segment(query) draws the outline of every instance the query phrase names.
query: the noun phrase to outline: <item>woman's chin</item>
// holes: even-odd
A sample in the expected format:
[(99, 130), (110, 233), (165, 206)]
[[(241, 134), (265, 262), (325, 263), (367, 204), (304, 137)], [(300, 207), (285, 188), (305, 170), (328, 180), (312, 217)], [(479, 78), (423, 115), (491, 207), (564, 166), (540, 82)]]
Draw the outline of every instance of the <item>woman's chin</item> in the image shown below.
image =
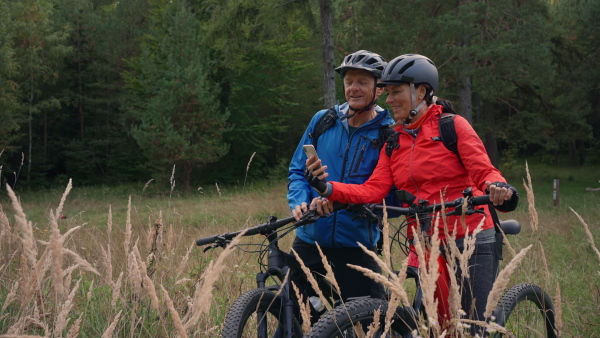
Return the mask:
[(394, 116), (394, 120), (398, 122), (399, 121), (404, 119), (409, 115), (407, 114), (400, 114), (402, 113), (396, 114), (395, 112)]

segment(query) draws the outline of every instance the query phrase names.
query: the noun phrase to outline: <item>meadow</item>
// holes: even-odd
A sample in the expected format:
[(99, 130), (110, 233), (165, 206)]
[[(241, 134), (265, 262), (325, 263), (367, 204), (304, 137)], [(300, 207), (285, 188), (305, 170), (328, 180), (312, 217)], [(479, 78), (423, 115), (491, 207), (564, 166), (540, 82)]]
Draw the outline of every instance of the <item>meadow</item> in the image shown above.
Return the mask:
[[(0, 333), (7, 336), (102, 337), (212, 337), (219, 336), (227, 309), (240, 293), (255, 287), (255, 274), (258, 270), (257, 256), (237, 249), (230, 250), (216, 249), (205, 252), (193, 244), (196, 238), (237, 230), (264, 222), (269, 214), (285, 218), (289, 213), (285, 197), (287, 182), (280, 180), (272, 182), (251, 182), (238, 186), (202, 186), (187, 195), (180, 195), (177, 189), (160, 191), (153, 182), (118, 186), (85, 187), (73, 182), (73, 188), (64, 186), (38, 191), (17, 190), (13, 193), (5, 186), (0, 191)], [(600, 255), (591, 238), (600, 244), (600, 191), (585, 191), (587, 187), (600, 188), (598, 167), (565, 168), (535, 164), (529, 166), (534, 197), (527, 195), (522, 182), (527, 175), (524, 163), (504, 172), (521, 193), (521, 204), (515, 212), (500, 217), (520, 220), (523, 232), (509, 240), (514, 251), (533, 245), (510, 279), (508, 286), (527, 281), (540, 285), (551, 295), (559, 313), (561, 334), (565, 337), (600, 337)], [(555, 208), (552, 202), (552, 180), (557, 178), (561, 181), (560, 205)], [(281, 248), (288, 249), (293, 236), (287, 236)], [(505, 250), (505, 265), (513, 256), (510, 250)], [(261, 242), (260, 238), (244, 238), (245, 242)]]

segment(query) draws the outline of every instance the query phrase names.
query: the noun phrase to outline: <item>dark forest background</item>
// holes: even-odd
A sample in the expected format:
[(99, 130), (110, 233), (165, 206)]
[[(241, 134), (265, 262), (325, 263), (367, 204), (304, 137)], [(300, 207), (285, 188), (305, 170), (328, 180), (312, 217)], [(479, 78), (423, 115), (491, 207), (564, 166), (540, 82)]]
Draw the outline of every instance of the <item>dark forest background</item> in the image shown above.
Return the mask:
[(441, 83), (438, 95), (453, 101), (461, 114), (473, 122), (496, 166), (509, 166), (523, 155), (546, 163), (576, 166), (600, 164), (600, 67), (600, 0), (441, 1), (427, 0), (171, 0), (0, 0), (0, 180), (12, 186), (33, 188), (65, 183), (68, 178), (85, 185), (149, 181), (168, 183), (175, 165), (175, 179), (183, 190), (205, 183), (235, 183), (267, 175), (285, 176), (288, 161), (313, 113), (343, 98), (341, 82), (331, 70), (348, 54), (361, 48), (377, 52), (389, 60), (404, 53), (419, 53), (430, 57), (440, 69)]

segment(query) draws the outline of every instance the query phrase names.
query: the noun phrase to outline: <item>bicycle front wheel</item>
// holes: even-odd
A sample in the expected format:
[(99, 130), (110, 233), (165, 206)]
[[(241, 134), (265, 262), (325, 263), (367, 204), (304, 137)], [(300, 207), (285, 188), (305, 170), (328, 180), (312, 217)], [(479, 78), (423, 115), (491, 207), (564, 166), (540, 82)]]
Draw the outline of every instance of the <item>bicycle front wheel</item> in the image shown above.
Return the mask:
[[(226, 316), (222, 333), (222, 338), (245, 338), (256, 337), (260, 338), (283, 337), (287, 337), (286, 331), (288, 327), (285, 318), (284, 306), (280, 297), (273, 291), (277, 291), (266, 288), (250, 290), (241, 295), (234, 303)], [(289, 326), (292, 332), (292, 337), (302, 338), (302, 329), (296, 317), (292, 315), (292, 321)]]
[[(553, 338), (557, 337), (557, 333), (555, 323), (555, 311), (550, 296), (537, 285), (529, 283), (520, 283), (510, 288), (502, 297), (493, 313), (496, 323), (504, 327), (517, 337), (546, 337)], [(502, 336), (499, 333), (496, 337)]]
[(393, 316), (392, 331), (391, 335), (384, 335), (383, 331), (385, 327), (385, 320), (388, 310), (388, 302), (380, 299), (366, 298), (362, 298), (347, 302), (337, 307), (319, 319), (305, 338), (342, 338), (365, 337), (370, 325), (375, 321), (375, 311), (380, 309), (379, 322), (379, 328), (373, 337), (402, 337), (409, 336), (412, 329), (416, 327), (415, 319), (409, 310), (402, 308), (397, 308)]

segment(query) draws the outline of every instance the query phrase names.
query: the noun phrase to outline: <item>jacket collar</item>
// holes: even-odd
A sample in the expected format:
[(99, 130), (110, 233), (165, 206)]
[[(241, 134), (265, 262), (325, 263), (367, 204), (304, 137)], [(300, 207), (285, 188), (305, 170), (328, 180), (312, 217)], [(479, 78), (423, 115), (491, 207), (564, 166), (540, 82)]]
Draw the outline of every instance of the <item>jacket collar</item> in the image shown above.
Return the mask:
[[(375, 109), (377, 113), (376, 117), (371, 120), (360, 127), (375, 125), (378, 128), (386, 126), (391, 124), (394, 122), (390, 117), (388, 122), (385, 117), (389, 117), (389, 112), (385, 109), (377, 105), (376, 104)], [(341, 118), (348, 113), (349, 106), (347, 102), (346, 102), (341, 105), (336, 105), (335, 107), (339, 118)], [(346, 120), (344, 118), (343, 123), (346, 129), (348, 125)]]

